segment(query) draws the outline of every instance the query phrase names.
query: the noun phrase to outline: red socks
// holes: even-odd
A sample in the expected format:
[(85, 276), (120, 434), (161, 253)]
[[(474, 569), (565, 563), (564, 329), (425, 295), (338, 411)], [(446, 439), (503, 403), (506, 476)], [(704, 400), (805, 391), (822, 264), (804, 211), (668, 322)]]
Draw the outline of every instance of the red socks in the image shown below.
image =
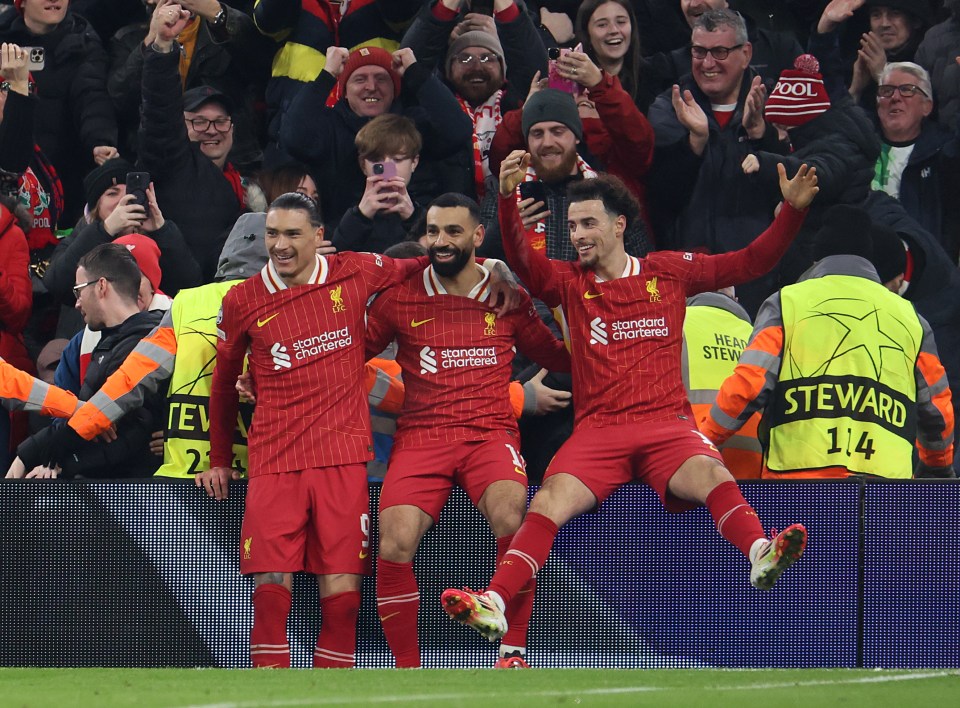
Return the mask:
[(523, 523), (514, 536), (509, 549), (505, 552), (487, 589), (498, 593), (509, 609), (511, 602), (536, 574), (546, 560), (558, 531), (556, 524), (548, 517), (529, 511)]
[(419, 590), (412, 563), (397, 563), (378, 558), (377, 562), (376, 579), (377, 604), (380, 621), (389, 646), (394, 656), (397, 668), (419, 668), (421, 664), (418, 636), (418, 614), (420, 601)]
[(360, 591), (351, 591), (331, 595), (320, 600), (321, 610), (321, 628), (314, 654), (314, 668), (352, 668), (355, 664), (357, 622), (361, 600)]
[(709, 493), (705, 503), (714, 520), (717, 529), (721, 536), (738, 548), (748, 559), (750, 549), (755, 541), (766, 536), (755, 511), (745, 500), (736, 482), (729, 481), (720, 484)]
[(290, 668), (290, 653), (287, 635), (287, 621), (291, 606), (291, 593), (281, 584), (263, 584), (256, 588), (253, 594), (254, 622), (251, 634), (251, 642), (250, 653), (254, 668)]
[[(534, 595), (536, 584), (536, 577), (532, 576), (506, 606), (505, 614), (508, 624), (508, 631), (501, 640), (501, 644), (516, 647), (526, 647), (528, 628), (533, 608)], [(497, 538), (497, 561), (498, 565), (509, 548), (516, 535)]]

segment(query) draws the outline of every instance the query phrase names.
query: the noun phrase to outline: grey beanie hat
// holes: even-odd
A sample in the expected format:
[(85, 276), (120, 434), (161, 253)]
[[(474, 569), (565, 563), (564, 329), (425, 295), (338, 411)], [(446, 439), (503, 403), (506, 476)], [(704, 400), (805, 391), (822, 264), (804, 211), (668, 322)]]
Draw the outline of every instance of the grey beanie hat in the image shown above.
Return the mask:
[(497, 55), (504, 75), (506, 72), (506, 68), (503, 48), (497, 36), (483, 30), (473, 30), (462, 34), (449, 46), (446, 63), (447, 74), (449, 75), (449, 69), (454, 57), (468, 47), (481, 47)]
[(537, 91), (524, 103), (522, 111), (522, 129), (525, 140), (534, 124), (546, 121), (554, 121), (566, 125), (575, 135), (578, 140), (582, 139), (582, 124), (576, 104), (572, 95), (563, 91), (548, 88)]
[(256, 212), (241, 215), (228, 236), (221, 252), (215, 277), (215, 281), (224, 281), (245, 279), (261, 270), (267, 262), (268, 258), (264, 240), (266, 213)]

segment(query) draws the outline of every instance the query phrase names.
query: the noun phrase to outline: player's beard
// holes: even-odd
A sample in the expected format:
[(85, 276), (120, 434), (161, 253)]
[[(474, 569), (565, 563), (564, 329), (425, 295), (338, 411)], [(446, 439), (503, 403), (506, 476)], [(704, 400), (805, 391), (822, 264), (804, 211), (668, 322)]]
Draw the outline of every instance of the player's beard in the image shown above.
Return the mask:
[(531, 162), (538, 179), (547, 183), (555, 183), (560, 182), (572, 175), (577, 164), (577, 153), (573, 151), (563, 154), (560, 162), (553, 166), (547, 167), (544, 165), (539, 156), (535, 154), (531, 156)]
[[(435, 248), (431, 248), (429, 252), (430, 260), (435, 272), (442, 277), (452, 278), (460, 273), (468, 263), (472, 253), (450, 246), (446, 246), (439, 249)], [(438, 261), (436, 257), (437, 252), (454, 253), (455, 257), (451, 260), (447, 261)]]

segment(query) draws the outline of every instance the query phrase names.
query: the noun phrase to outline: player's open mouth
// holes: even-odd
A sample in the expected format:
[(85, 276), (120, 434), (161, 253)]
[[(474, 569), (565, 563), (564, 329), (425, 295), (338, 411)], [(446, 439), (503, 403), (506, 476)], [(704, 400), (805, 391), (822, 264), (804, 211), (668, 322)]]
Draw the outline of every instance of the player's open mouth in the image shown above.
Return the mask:
[(447, 261), (452, 260), (456, 257), (456, 252), (452, 251), (434, 251), (433, 255), (436, 260), (443, 261)]
[(578, 252), (581, 256), (588, 253), (596, 247), (592, 244), (583, 244), (577, 247)]

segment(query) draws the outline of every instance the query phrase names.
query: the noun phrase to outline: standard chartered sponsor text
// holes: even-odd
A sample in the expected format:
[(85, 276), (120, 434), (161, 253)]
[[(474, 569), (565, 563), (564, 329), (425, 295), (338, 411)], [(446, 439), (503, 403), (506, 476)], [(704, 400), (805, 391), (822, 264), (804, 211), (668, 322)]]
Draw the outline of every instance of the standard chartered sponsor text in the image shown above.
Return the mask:
[(657, 318), (643, 318), (614, 321), (611, 326), (614, 340), (621, 340), (634, 339), (640, 337), (664, 337), (669, 335), (669, 328), (666, 324), (664, 316)]
[(296, 360), (301, 360), (316, 355), (352, 345), (353, 339), (348, 327), (337, 330), (328, 331), (318, 335), (295, 341), (293, 345)]
[(496, 351), (495, 347), (470, 347), (472, 348), (441, 349), (439, 353), (441, 368), (448, 369), (452, 368), (473, 367), (495, 365), (497, 361)]

